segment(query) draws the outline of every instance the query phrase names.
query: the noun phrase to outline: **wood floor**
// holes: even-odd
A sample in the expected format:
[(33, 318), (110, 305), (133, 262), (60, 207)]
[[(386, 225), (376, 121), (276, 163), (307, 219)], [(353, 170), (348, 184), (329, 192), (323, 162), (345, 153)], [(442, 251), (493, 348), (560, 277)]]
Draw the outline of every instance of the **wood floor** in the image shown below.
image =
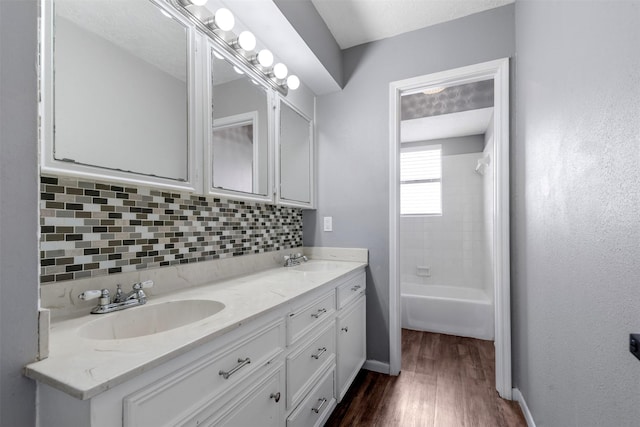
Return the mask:
[(518, 426), (526, 427), (526, 422), (517, 403), (500, 399), (495, 389), (495, 360), (493, 342), (433, 333), (402, 330), (402, 373), (395, 377), (362, 370), (341, 403), (337, 407), (326, 424), (331, 427), (344, 426), (458, 427), (469, 426), (489, 427)]

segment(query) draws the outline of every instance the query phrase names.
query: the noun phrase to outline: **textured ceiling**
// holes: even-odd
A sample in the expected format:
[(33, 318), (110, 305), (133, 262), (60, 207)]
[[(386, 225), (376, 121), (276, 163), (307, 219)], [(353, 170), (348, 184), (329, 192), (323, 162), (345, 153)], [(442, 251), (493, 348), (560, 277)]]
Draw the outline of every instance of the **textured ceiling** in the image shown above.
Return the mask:
[(515, 0), (311, 0), (341, 48), (345, 49), (357, 45), (390, 37), (436, 24), (456, 19), (486, 10), (512, 3)]
[(460, 85), (448, 87), (436, 94), (425, 94), (421, 92), (402, 96), (401, 101), (401, 120), (409, 120), (413, 119), (454, 113), (490, 107), (493, 107), (494, 101), (494, 81), (492, 79)]

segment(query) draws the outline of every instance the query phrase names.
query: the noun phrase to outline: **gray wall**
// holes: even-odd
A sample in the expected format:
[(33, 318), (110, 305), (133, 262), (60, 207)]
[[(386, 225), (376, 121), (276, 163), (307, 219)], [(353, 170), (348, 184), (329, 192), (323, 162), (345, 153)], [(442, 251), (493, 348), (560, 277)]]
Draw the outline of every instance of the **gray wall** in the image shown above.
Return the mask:
[[(344, 52), (345, 78), (347, 83), (343, 91), (317, 98), (317, 119), (318, 163), (321, 167), (317, 175), (318, 185), (318, 210), (304, 212), (304, 245), (348, 247), (365, 247), (369, 249), (367, 323), (368, 359), (389, 362), (388, 327), (389, 228), (388, 223), (389, 197), (388, 154), (389, 136), (389, 82), (514, 55), (515, 46), (514, 37), (514, 5), (509, 5), (453, 21), (383, 40), (350, 48)], [(322, 216), (333, 216), (333, 232), (322, 232)]]
[(640, 330), (640, 2), (595, 1), (591, 2), (517, 2), (517, 138), (513, 146), (512, 265), (513, 295), (514, 381), (522, 392), (538, 426), (637, 426), (640, 419), (640, 362), (628, 352), (628, 334)]
[(340, 48), (324, 21), (310, 0), (301, 1), (289, 0), (273, 0), (278, 8), (302, 38), (339, 86), (343, 87), (342, 61)]
[(0, 5), (0, 361), (0, 426), (35, 426), (35, 383), (23, 377), (21, 371), (23, 365), (35, 359), (37, 350), (38, 260), (37, 234), (38, 224), (37, 141), (36, 74), (35, 66), (37, 46), (36, 32), (37, 2), (33, 0), (1, 0)]

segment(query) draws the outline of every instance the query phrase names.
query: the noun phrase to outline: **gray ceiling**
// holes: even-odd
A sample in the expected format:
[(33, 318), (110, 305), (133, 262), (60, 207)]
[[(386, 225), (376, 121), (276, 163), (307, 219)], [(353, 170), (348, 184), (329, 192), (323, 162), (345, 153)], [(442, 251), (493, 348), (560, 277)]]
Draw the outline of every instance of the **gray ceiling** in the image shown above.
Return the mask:
[(402, 96), (401, 103), (401, 120), (407, 120), (453, 113), (484, 108), (493, 107), (494, 84), (493, 79), (456, 86), (448, 87), (439, 93), (431, 95), (420, 93)]

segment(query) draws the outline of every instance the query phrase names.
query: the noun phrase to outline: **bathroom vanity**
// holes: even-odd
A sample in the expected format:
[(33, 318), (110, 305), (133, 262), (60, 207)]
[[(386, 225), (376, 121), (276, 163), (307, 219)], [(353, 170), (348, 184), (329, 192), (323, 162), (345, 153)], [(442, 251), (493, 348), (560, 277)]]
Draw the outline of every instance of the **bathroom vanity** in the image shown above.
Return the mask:
[[(50, 334), (50, 357), (25, 367), (25, 375), (38, 381), (39, 415), (42, 425), (113, 427), (224, 425), (237, 426), (321, 426), (346, 392), (366, 358), (365, 293), (366, 254), (363, 261), (312, 260), (289, 268), (279, 267), (150, 298), (146, 305), (104, 315), (86, 315), (53, 321)], [(172, 320), (183, 325), (172, 328)]]

